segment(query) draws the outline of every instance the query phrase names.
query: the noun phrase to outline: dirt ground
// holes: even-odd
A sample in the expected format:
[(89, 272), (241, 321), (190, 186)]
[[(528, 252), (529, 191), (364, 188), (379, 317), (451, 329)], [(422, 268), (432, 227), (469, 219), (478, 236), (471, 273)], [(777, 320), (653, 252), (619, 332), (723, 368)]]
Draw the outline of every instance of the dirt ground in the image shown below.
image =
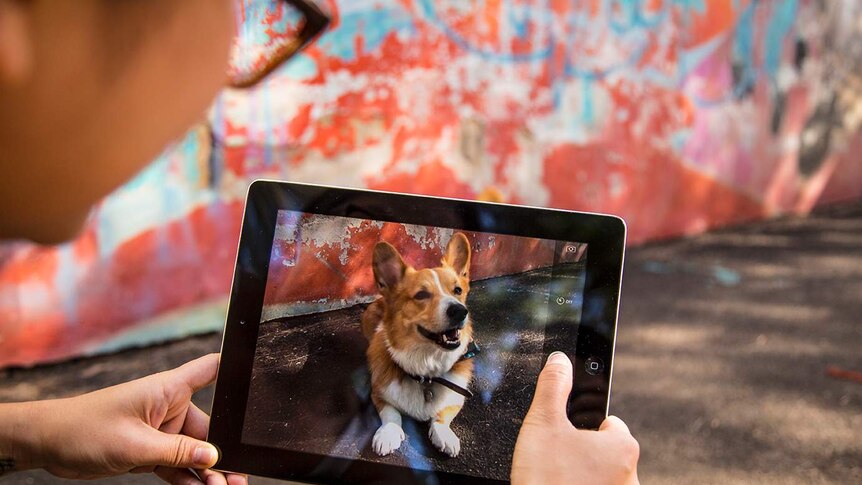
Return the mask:
[[(862, 203), (831, 207), (808, 217), (760, 222), (698, 236), (630, 249), (627, 255), (610, 411), (624, 418), (642, 446), (639, 476), (644, 484), (839, 484), (862, 483), (862, 384), (826, 374), (830, 366), (862, 373), (862, 327), (859, 323), (862, 274)], [(56, 397), (76, 394), (171, 367), (220, 347), (219, 336), (209, 335), (159, 346), (28, 369), (0, 370), (0, 402)], [(40, 471), (13, 474), (0, 479), (0, 484), (61, 482)], [(128, 475), (98, 483), (159, 483), (154, 476)], [(209, 408), (211, 389), (196, 395), (197, 404)], [(255, 483), (274, 483), (254, 478)]]
[[(472, 283), (467, 303), (473, 323), (474, 339), (482, 348), (474, 360), (474, 377), (470, 387), (474, 393), (451, 425), (461, 441), (461, 454), (452, 459), (434, 449), (427, 437), (428, 427), (405, 416), (404, 429), (408, 437), (399, 450), (381, 458), (371, 449), (371, 440), (380, 423), (370, 399), (370, 387), (365, 354), (367, 343), (358, 326), (366, 305), (266, 322), (260, 326), (242, 441), (249, 444), (407, 466), (489, 477), (504, 480), (509, 476), (511, 458), (520, 424), (529, 406), (535, 381), (541, 368), (544, 330), (534, 316), (537, 308), (557, 305), (549, 301), (551, 271), (547, 268)], [(558, 266), (554, 277), (578, 278), (583, 287), (584, 264)]]

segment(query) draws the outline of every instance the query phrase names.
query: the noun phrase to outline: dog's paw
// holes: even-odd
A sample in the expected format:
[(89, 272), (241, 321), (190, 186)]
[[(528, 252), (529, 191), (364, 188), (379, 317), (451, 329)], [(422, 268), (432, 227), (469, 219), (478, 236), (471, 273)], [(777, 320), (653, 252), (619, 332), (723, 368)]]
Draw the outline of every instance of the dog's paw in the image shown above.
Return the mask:
[(393, 423), (387, 423), (378, 428), (373, 437), (372, 446), (375, 452), (381, 456), (385, 456), (389, 454), (400, 447), (400, 445), (405, 438), (405, 435), (401, 427)]
[(441, 451), (451, 457), (454, 457), (458, 455), (460, 451), (460, 440), (451, 429), (449, 426), (435, 422), (430, 425), (429, 433), (429, 437), (434, 445)]

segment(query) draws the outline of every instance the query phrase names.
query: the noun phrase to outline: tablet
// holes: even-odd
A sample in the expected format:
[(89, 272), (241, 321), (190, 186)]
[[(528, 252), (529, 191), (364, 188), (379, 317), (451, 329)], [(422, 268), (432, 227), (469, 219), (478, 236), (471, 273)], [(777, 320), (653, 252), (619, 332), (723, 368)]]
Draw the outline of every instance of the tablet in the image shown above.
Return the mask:
[(255, 181), (249, 188), (227, 316), (208, 439), (221, 451), (217, 469), (315, 483), (391, 483), (406, 484), (507, 483), (518, 431), (532, 399), (538, 374), (551, 351), (564, 351), (574, 362), (574, 381), (567, 412), (573, 425), (596, 429), (607, 414), (625, 238), (625, 223), (616, 216), (271, 181)]

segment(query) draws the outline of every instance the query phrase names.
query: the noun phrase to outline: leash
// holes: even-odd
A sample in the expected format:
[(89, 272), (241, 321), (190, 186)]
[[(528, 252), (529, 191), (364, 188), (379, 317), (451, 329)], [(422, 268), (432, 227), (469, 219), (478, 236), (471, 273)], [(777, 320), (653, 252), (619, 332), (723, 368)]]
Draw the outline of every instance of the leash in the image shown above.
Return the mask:
[[(407, 373), (396, 363), (394, 364), (409, 377), (420, 384), (423, 388), (424, 397), (426, 402), (430, 402), (434, 396), (432, 388), (433, 383), (439, 384), (467, 398), (473, 397), (474, 394), (468, 389), (458, 385), (442, 377), (420, 376)], [(481, 350), (479, 346), (472, 340), (468, 345), (463, 355), (459, 358), (458, 362), (474, 358)]]

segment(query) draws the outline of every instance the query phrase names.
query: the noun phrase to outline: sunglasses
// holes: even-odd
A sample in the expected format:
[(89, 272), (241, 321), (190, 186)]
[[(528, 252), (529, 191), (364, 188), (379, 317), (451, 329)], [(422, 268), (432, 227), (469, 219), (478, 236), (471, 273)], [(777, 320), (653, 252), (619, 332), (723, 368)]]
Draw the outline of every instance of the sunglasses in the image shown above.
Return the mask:
[(313, 3), (305, 0), (235, 0), (237, 33), (231, 52), (228, 73), (228, 85), (237, 88), (247, 88), (256, 84), (304, 48), (322, 32), (330, 22), (329, 16)]

